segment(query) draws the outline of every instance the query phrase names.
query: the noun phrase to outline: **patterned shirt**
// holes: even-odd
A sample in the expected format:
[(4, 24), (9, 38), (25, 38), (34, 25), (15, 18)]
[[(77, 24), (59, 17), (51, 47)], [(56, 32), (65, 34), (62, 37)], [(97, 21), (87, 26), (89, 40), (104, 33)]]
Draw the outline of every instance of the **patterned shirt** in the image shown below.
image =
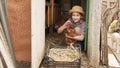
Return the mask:
[(84, 35), (85, 33), (85, 25), (86, 25), (85, 21), (81, 20), (78, 22), (74, 23), (72, 19), (71, 18), (67, 20), (63, 25), (63, 26), (60, 27), (67, 27), (65, 25), (69, 23), (71, 27), (77, 29), (75, 28), (79, 29), (81, 29), (76, 31), (76, 35)]

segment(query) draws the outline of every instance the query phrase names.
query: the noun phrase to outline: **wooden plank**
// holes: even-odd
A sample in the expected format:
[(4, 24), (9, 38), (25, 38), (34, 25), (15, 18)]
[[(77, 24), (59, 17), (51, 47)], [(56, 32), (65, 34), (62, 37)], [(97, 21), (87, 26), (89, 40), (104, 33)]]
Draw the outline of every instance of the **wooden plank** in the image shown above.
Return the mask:
[(47, 16), (48, 17), (47, 20), (48, 18), (47, 23), (48, 21), (47, 27), (50, 27), (50, 17), (51, 19), (50, 14), (50, 6), (46, 6), (48, 7)]
[(0, 58), (0, 68), (3, 68), (3, 64), (1, 58), (0, 56)]
[(118, 0), (101, 0), (104, 1), (115, 2)]
[(117, 4), (112, 8), (110, 8), (105, 11), (102, 18), (102, 22), (101, 26), (102, 24), (101, 29), (101, 37), (102, 35), (101, 41), (102, 39), (101, 46), (102, 50), (101, 48), (102, 51), (101, 52), (101, 58), (102, 62), (104, 65), (108, 65), (108, 51), (107, 38), (107, 34), (109, 26), (110, 22), (111, 24), (112, 18), (114, 14), (118, 9), (118, 4)]
[(53, 31), (54, 19), (53, 20), (54, 16), (54, 0), (50, 0), (51, 6), (51, 24), (52, 22), (50, 31), (52, 34)]
[(107, 65), (108, 65), (108, 54), (107, 41), (107, 29), (106, 22), (102, 22), (101, 33), (102, 38), (101, 39), (101, 58), (102, 64)]
[(45, 52), (45, 4), (44, 0), (31, 0), (31, 17), (32, 15), (31, 20), (31, 24), (32, 32), (31, 30), (32, 34), (31, 33), (32, 37), (31, 35), (32, 39), (32, 42), (31, 40), (32, 45), (31, 49), (32, 47), (32, 53), (31, 51), (32, 55), (32, 64), (31, 68), (39, 68), (39, 64), (40, 65), (45, 53), (44, 50)]
[[(93, 66), (99, 65), (100, 59), (100, 49), (99, 51), (100, 47), (99, 49), (100, 45), (100, 29), (101, 25), (100, 27), (101, 23), (101, 12), (102, 0), (97, 1), (99, 0), (90, 0), (90, 4), (89, 15), (89, 25), (88, 23), (89, 28), (88, 33), (88, 48), (87, 46), (88, 50), (87, 48), (88, 56), (90, 61), (90, 65)], [(96, 24), (97, 22), (97, 26)]]

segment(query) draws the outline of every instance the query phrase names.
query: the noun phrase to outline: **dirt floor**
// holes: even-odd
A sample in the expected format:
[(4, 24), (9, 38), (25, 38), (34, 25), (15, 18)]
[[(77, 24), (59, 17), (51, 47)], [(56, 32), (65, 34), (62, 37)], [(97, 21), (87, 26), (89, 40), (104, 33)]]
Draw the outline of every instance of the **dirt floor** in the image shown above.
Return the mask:
[(18, 62), (17, 60), (17, 68), (31, 68), (31, 62), (21, 61)]
[[(16, 68), (31, 68), (31, 62), (27, 61), (16, 61)], [(11, 67), (7, 67), (7, 66), (3, 57), (0, 52), (0, 57), (2, 61), (4, 68), (9, 68)]]
[[(46, 34), (46, 41), (45, 39), (46, 43), (45, 41), (46, 47), (46, 52), (47, 54), (47, 49), (48, 45), (52, 45), (51, 44), (58, 46), (58, 45), (63, 46), (67, 45), (65, 44), (64, 35), (62, 34), (52, 33), (54, 34), (48, 34), (50, 35)], [(89, 65), (89, 61), (87, 55), (85, 51), (82, 51), (81, 54), (81, 63), (79, 64), (81, 68), (118, 68), (116, 67), (111, 67), (109, 66), (110, 67), (104, 66), (100, 66), (102, 65), (96, 66), (91, 66)], [(21, 61), (17, 61), (17, 68), (31, 68), (31, 62)], [(48, 61), (44, 58), (39, 68), (47, 68), (47, 62), (45, 61)], [(56, 67), (59, 68), (72, 68), (70, 67)], [(53, 67), (52, 66), (52, 68), (53, 68)]]

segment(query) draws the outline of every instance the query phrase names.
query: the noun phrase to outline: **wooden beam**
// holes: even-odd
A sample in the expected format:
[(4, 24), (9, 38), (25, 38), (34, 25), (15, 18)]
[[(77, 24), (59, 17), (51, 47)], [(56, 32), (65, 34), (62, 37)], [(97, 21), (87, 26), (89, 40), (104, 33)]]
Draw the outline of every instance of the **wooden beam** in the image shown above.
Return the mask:
[(100, 32), (101, 18), (102, 10), (101, 12), (102, 6), (102, 0), (90, 0), (90, 4), (89, 15), (89, 19), (88, 30), (89, 28), (88, 33), (88, 45), (87, 49), (88, 47), (87, 52), (90, 63), (91, 66), (98, 66), (100, 61)]
[(44, 50), (45, 52), (45, 1), (43, 0), (31, 0), (31, 29), (32, 27), (31, 31), (32, 35), (31, 33), (32, 37), (31, 35), (32, 40), (31, 42), (32, 44), (32, 48), (31, 46), (32, 49), (32, 53), (31, 51), (32, 55), (31, 53), (32, 57), (32, 62), (31, 66), (32, 64), (31, 68), (39, 68), (39, 64), (40, 65), (45, 53)]
[(108, 47), (107, 42), (107, 28), (106, 30), (107, 27), (105, 22), (102, 22), (101, 33), (101, 37), (102, 35), (101, 40), (101, 60), (103, 65), (108, 65), (108, 50), (107, 45)]
[(1, 58), (0, 56), (0, 68), (4, 68), (3, 65)]
[(54, 19), (53, 20), (54, 16), (54, 0), (50, 0), (51, 8), (51, 24), (52, 22), (51, 31), (49, 32), (53, 32)]
[(109, 26), (109, 25), (112, 21), (112, 20), (114, 13), (116, 13), (118, 10), (118, 4), (117, 3), (119, 3), (118, 1), (116, 4), (114, 7), (110, 8), (107, 9), (104, 13), (102, 17), (102, 21), (101, 26), (102, 24), (101, 29), (101, 37), (102, 35), (101, 40), (101, 49), (102, 47), (101, 52), (101, 58), (102, 64), (107, 65), (108, 65), (108, 49), (107, 38), (107, 34)]
[(47, 27), (50, 27), (50, 17), (51, 19), (50, 14), (50, 5), (46, 7), (48, 7), (47, 14), (48, 19), (47, 17), (48, 20), (47, 21), (47, 24), (48, 22)]

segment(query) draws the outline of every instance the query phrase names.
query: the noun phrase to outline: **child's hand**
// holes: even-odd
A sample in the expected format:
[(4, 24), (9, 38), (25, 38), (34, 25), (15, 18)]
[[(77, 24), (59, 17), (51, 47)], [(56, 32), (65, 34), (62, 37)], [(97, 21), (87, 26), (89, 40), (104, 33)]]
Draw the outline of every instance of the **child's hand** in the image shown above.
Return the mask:
[(70, 23), (69, 25), (69, 22), (66, 22), (63, 26), (59, 27), (62, 29), (60, 30), (63, 30), (69, 27)]
[(60, 29), (63, 30), (67, 28), (65, 26), (61, 26)]
[(70, 24), (71, 23), (67, 22), (63, 25), (67, 28), (70, 28)]

